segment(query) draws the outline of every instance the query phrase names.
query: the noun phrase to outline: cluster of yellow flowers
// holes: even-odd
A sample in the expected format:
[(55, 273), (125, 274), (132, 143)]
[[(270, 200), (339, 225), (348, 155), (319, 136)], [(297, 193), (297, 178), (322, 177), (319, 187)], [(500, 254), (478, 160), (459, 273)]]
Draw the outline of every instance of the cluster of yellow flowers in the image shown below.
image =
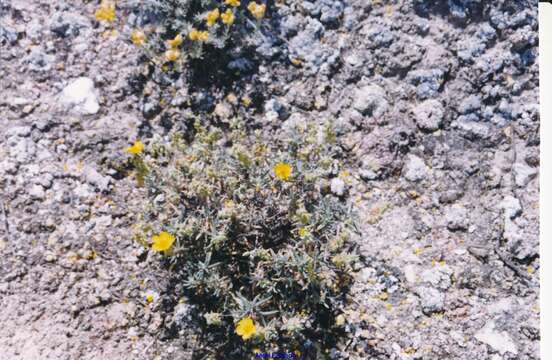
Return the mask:
[(181, 34), (177, 34), (175, 38), (166, 42), (167, 48), (168, 48), (165, 52), (165, 59), (168, 61), (176, 61), (180, 56), (180, 50), (177, 48), (182, 44), (183, 40), (183, 39)]
[(177, 34), (174, 39), (170, 40), (167, 41), (167, 47), (170, 49), (174, 49), (181, 45), (183, 41), (182, 35), (181, 34)]
[(235, 20), (235, 16), (232, 10), (228, 9), (221, 15), (221, 19), (224, 24), (229, 25), (233, 24), (233, 23)]
[(266, 5), (264, 4), (257, 4), (257, 3), (253, 1), (248, 4), (248, 9), (251, 13), (257, 20), (261, 20), (264, 16), (266, 11)]
[(206, 18), (205, 17), (207, 27), (211, 27), (216, 24), (217, 20), (220, 18), (223, 23), (229, 26), (233, 24), (235, 20), (235, 16), (233, 11), (231, 9), (227, 9), (224, 13), (221, 14), (220, 10), (217, 8), (207, 13)]
[[(238, 8), (241, 4), (240, 0), (225, 0), (224, 3), (228, 8), (223, 12), (220, 8), (216, 8), (208, 12), (205, 16), (205, 23), (208, 28), (213, 27), (220, 18), (221, 22), (229, 27), (235, 22), (236, 18), (235, 8)], [(101, 21), (110, 22), (114, 21), (116, 16), (114, 0), (102, 0), (99, 6), (96, 10), (95, 15), (96, 20)], [(174, 39), (166, 42), (167, 48), (164, 54), (165, 61), (172, 62), (178, 60), (181, 56), (181, 52), (179, 48), (183, 40), (182, 35), (178, 34)], [(266, 5), (251, 1), (247, 7), (252, 16), (260, 21), (265, 15), (266, 9)], [(192, 28), (188, 34), (188, 37), (191, 41), (204, 42), (208, 41), (210, 35), (208, 31), (204, 31)], [(147, 42), (147, 37), (144, 31), (140, 29), (134, 29), (129, 37), (132, 43), (138, 46), (142, 46)]]
[(207, 26), (210, 27), (214, 25), (220, 16), (220, 12), (218, 8), (216, 9), (211, 11), (207, 13), (206, 20)]
[(107, 0), (103, 0), (98, 8), (95, 13), (95, 16), (96, 20), (110, 22), (114, 20), (116, 15), (115, 10), (115, 4), (111, 1)]
[(188, 35), (189, 39), (193, 41), (207, 41), (209, 38), (209, 33), (206, 31), (201, 31), (194, 28), (192, 28), (192, 29)]
[(146, 40), (146, 36), (144, 32), (140, 30), (136, 29), (132, 31), (131, 36), (131, 41), (136, 45), (141, 46), (145, 44)]

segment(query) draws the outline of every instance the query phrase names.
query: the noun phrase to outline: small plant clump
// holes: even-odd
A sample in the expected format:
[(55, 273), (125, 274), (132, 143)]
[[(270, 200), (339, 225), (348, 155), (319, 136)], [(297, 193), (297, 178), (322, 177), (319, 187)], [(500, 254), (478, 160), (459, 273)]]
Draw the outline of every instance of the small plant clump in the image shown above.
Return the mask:
[[(221, 49), (233, 49), (245, 46), (255, 38), (261, 36), (261, 24), (267, 13), (267, 5), (260, 0), (251, 1), (247, 0), (146, 0), (141, 8), (144, 14), (149, 14), (152, 23), (142, 28), (135, 28), (130, 35), (130, 40), (136, 45), (141, 47), (149, 58), (156, 64), (165, 66), (174, 65), (173, 69), (180, 71), (185, 63), (190, 59), (202, 58), (206, 50)], [(102, 5), (102, 11), (99, 19), (104, 20), (107, 6)]]
[(196, 122), (194, 139), (188, 145), (178, 133), (165, 142), (158, 138), (143, 151), (131, 153), (148, 194), (147, 204), (138, 221), (136, 236), (139, 242), (163, 256), (201, 313), (205, 339), (216, 352), (232, 358), (249, 358), (253, 351), (298, 351), (313, 358), (322, 358), (327, 348), (334, 345), (343, 331), (343, 321), (337, 321), (342, 314), (357, 258), (352, 237), (356, 233), (350, 207), (329, 192), (329, 181), (338, 174), (340, 165), (336, 157), (335, 136), (329, 126), (321, 130), (316, 126), (297, 127), (284, 141), (264, 138), (260, 133), (248, 137), (237, 120), (225, 135), (220, 129), (207, 129)]

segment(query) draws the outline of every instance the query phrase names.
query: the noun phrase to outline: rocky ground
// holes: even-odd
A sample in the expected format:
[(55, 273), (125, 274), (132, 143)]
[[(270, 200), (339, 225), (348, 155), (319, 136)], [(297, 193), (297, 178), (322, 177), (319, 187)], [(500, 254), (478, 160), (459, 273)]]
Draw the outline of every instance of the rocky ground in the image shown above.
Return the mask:
[(170, 272), (160, 266), (157, 258), (132, 241), (132, 225), (142, 194), (121, 166), (126, 156), (122, 150), (139, 137), (145, 142), (174, 128), (186, 130), (184, 118), (199, 113), (220, 124), (235, 115), (247, 116), (257, 128), (282, 129), (296, 122), (333, 122), (346, 152), (350, 175), (340, 184), (358, 208), (362, 233), (359, 251), (367, 264), (358, 274), (346, 320), (351, 340), (330, 352), (332, 358), (369, 359), (539, 359), (539, 310), (538, 195), (539, 144), (537, 3), (528, 1), (390, 1), (348, 0), (279, 1), (271, 5), (272, 33), (259, 43), (256, 62), (237, 57), (229, 70), (247, 69), (230, 85), (187, 78), (169, 86), (148, 75), (136, 49), (125, 40), (130, 28), (141, 20), (132, 2), (120, 3), (117, 26), (100, 25), (92, 18), (97, 2), (30, 0), (0, 0), (0, 324), (0, 359), (190, 359), (197, 341), (187, 302), (168, 297)]

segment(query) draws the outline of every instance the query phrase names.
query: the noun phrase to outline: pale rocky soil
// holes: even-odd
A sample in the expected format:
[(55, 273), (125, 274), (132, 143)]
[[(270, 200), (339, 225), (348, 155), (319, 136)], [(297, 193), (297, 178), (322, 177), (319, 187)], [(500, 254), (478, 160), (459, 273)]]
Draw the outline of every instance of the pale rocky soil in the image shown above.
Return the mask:
[[(135, 48), (123, 40), (129, 28), (120, 26), (118, 35), (92, 20), (96, 2), (31, 0), (0, 1), (0, 359), (189, 359), (197, 341), (189, 305), (174, 297), (169, 273), (154, 256), (132, 242), (132, 223), (142, 197), (132, 178), (118, 167), (126, 159), (122, 150), (137, 138), (148, 140), (171, 129), (187, 130), (185, 118), (196, 112), (215, 124), (235, 115), (247, 116), (255, 127), (273, 131), (303, 121), (335, 123), (351, 174), (343, 185), (360, 212), (362, 234), (359, 248), (367, 266), (358, 273), (348, 314), (351, 342), (331, 352), (331, 357), (357, 359), (539, 359), (539, 311), (538, 194), (539, 144), (537, 2), (525, 1), (499, 1), (457, 0), (428, 2), (424, 1), (290, 1), (274, 10), (274, 33), (287, 42), (269, 36), (258, 50), (258, 60), (234, 82), (223, 86), (214, 81), (180, 80), (173, 88), (137, 75), (145, 68)], [(64, 89), (82, 76), (77, 84), (88, 85), (80, 105), (68, 103), (66, 98), (80, 94)], [(228, 93), (254, 98), (249, 110), (228, 100)], [(131, 3), (119, 7), (119, 18), (138, 23)], [(157, 294), (152, 305), (144, 300), (147, 291)], [(300, 59), (301, 66), (291, 66), (289, 59)]]

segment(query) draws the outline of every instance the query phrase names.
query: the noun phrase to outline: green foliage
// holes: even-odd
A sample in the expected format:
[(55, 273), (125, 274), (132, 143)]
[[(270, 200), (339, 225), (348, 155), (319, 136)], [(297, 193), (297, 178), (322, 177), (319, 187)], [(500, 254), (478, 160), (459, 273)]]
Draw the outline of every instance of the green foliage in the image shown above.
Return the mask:
[[(196, 123), (194, 140), (187, 145), (177, 133), (168, 141), (157, 140), (142, 157), (148, 170), (145, 180), (149, 200), (140, 219), (138, 238), (144, 240), (161, 231), (169, 232), (177, 238), (174, 244), (164, 255), (203, 315), (206, 338), (219, 349), (231, 349), (236, 354), (250, 354), (253, 348), (269, 351), (296, 351), (313, 354), (321, 353), (335, 342), (336, 336), (342, 330), (335, 320), (343, 308), (357, 258), (351, 238), (355, 230), (350, 207), (329, 193), (329, 180), (338, 174), (340, 165), (336, 157), (335, 137), (330, 128), (300, 126), (284, 136), (285, 140), (267, 139), (258, 133), (250, 138), (236, 121), (226, 134), (217, 129), (207, 129)], [(245, 341), (235, 333), (236, 322), (250, 316), (255, 322), (256, 334)], [(291, 175), (286, 179), (277, 176), (274, 168), (276, 164), (291, 166)]]

